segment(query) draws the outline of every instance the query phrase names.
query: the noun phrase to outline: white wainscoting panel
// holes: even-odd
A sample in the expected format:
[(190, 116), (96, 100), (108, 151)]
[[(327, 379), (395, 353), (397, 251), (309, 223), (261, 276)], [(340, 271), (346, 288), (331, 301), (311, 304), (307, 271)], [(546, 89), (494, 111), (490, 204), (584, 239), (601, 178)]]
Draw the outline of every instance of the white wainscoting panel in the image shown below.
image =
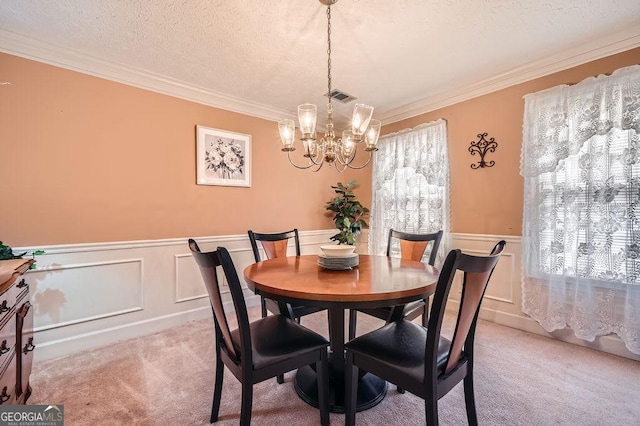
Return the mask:
[[(494, 321), (497, 319), (491, 317), (490, 313), (494, 311), (505, 312), (516, 315), (523, 315), (520, 308), (520, 288), (519, 284), (520, 270), (520, 237), (514, 237), (468, 234), (451, 234), (451, 248), (460, 248), (463, 252), (476, 255), (487, 255), (497, 242), (503, 239), (507, 242), (502, 256), (492, 276), (484, 297), (481, 310), (481, 318)], [(461, 276), (457, 276), (450, 297), (454, 301), (459, 302), (461, 290)]]
[[(16, 251), (43, 249), (47, 253), (37, 257), (37, 269), (27, 272), (26, 277), (31, 287), (31, 301), (34, 306), (35, 361), (53, 358), (155, 332), (199, 319), (211, 318), (211, 308), (201, 276), (187, 246), (187, 238), (174, 239), (16, 248)], [(481, 254), (488, 253), (496, 242), (504, 238), (507, 242), (505, 252), (490, 282), (481, 311), (481, 318), (512, 327), (636, 359), (616, 337), (606, 336), (589, 343), (576, 339), (570, 329), (549, 333), (521, 312), (521, 237), (488, 235), (450, 234), (449, 245), (471, 253)], [(244, 268), (254, 262), (248, 236), (244, 235), (195, 237), (203, 251), (215, 250), (219, 246), (225, 246), (230, 252), (242, 283)], [(331, 229), (300, 232), (302, 254), (320, 254), (320, 244), (326, 244), (335, 231)], [(257, 306), (260, 298), (245, 288), (245, 296), (248, 306)], [(367, 234), (366, 229), (359, 239), (357, 252), (367, 253)], [(458, 281), (451, 294), (453, 302), (459, 300), (460, 284)], [(228, 292), (223, 291), (226, 304), (231, 307)], [(293, 245), (288, 250), (293, 255)]]
[[(34, 307), (34, 338), (37, 348), (34, 353), (35, 361), (53, 358), (148, 334), (199, 319), (212, 318), (211, 308), (200, 272), (190, 253), (186, 237), (173, 239), (28, 247), (19, 247), (15, 251), (45, 250), (45, 254), (37, 256), (37, 268), (27, 272), (26, 277), (30, 285), (31, 302)], [(260, 298), (245, 287), (242, 271), (254, 261), (248, 235), (239, 235), (194, 237), (203, 251), (215, 250), (219, 245), (229, 249), (245, 291), (247, 306), (257, 306)], [(320, 253), (319, 246), (328, 242), (334, 230), (300, 231), (301, 250), (303, 254)], [(230, 306), (230, 295), (223, 290), (226, 306)], [(293, 254), (293, 245), (288, 249)]]
[(175, 256), (175, 271), (176, 269), (175, 284), (176, 295), (175, 302), (178, 303), (208, 297), (207, 291), (199, 271), (198, 267), (191, 254), (180, 254)]
[(34, 320), (37, 325), (34, 330), (37, 332), (142, 310), (143, 296), (143, 259), (138, 258), (57, 266), (53, 266), (45, 270), (36, 270), (29, 274), (30, 289), (35, 315)]

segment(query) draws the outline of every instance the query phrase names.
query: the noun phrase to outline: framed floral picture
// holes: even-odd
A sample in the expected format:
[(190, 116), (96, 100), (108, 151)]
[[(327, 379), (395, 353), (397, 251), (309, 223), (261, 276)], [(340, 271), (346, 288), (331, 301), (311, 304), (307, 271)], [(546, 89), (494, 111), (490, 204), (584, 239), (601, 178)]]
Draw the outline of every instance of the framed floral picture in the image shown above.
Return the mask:
[(206, 185), (236, 186), (251, 187), (251, 135), (231, 132), (197, 125), (197, 184)]

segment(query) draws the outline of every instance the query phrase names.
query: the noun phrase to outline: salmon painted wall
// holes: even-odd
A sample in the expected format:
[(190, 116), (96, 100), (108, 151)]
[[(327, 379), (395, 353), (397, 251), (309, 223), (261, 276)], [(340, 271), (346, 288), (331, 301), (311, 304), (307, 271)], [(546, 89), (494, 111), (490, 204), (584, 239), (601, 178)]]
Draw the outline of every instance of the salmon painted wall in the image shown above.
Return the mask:
[[(371, 168), (339, 174), (333, 168), (315, 173), (293, 169), (280, 151), (276, 124), (270, 121), (214, 108), (5, 54), (0, 54), (0, 81), (12, 83), (0, 86), (0, 240), (13, 246), (120, 241), (199, 236), (241, 234), (250, 228), (265, 232), (285, 230), (296, 226), (302, 230), (326, 229), (334, 227), (323, 206), (333, 193), (329, 185), (354, 179), (361, 183), (355, 192), (365, 206), (371, 206)], [(519, 173), (524, 95), (640, 63), (640, 49), (635, 49), (385, 126), (384, 135), (441, 118), (447, 119), (451, 176), (451, 232), (521, 236), (523, 180)], [(195, 185), (195, 125), (200, 125), (252, 135), (253, 173), (251, 189)], [(469, 154), (468, 147), (481, 131), (498, 141), (498, 149), (486, 157), (497, 162), (493, 168), (473, 170), (469, 166), (479, 158)]]
[[(370, 168), (340, 174), (333, 169), (324, 169), (317, 173), (294, 169), (281, 151), (276, 123), (175, 98), (6, 54), (0, 54), (0, 81), (12, 83), (0, 87), (0, 239), (11, 247), (242, 234), (251, 229), (261, 232), (277, 232), (297, 227), (301, 230), (329, 229), (334, 226), (323, 205), (334, 195), (329, 185), (354, 179), (362, 184), (355, 192), (365, 205), (371, 205)], [(252, 135), (252, 187), (246, 188), (196, 185), (196, 124)]]
[[(451, 218), (451, 231), (458, 233), (513, 235), (522, 235), (523, 179), (519, 173), (524, 107), (523, 96), (562, 84), (573, 84), (591, 76), (610, 73), (618, 68), (640, 63), (640, 48), (631, 50), (469, 100), (408, 119), (384, 126), (381, 133), (388, 134), (441, 118), (447, 119), (450, 164)], [(472, 156), (468, 151), (471, 141), (477, 141), (477, 134), (485, 132), (499, 144), (495, 153), (487, 154), (486, 161), (495, 160), (495, 167), (474, 170), (469, 167), (473, 163), (479, 161), (479, 155)]]

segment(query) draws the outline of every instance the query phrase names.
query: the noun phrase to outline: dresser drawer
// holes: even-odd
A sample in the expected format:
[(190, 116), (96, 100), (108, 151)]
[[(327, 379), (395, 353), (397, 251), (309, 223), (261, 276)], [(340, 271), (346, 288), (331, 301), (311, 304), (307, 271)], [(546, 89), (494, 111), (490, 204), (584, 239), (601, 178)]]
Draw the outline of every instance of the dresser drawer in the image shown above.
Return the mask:
[(15, 402), (15, 390), (17, 377), (16, 370), (16, 363), (14, 357), (13, 358), (14, 352), (12, 351), (8, 353), (11, 354), (10, 361), (6, 367), (6, 370), (2, 374), (0, 378), (0, 405), (7, 405), (11, 404)]
[(17, 291), (16, 292), (16, 303), (17, 303), (26, 296), (28, 296), (29, 292), (29, 286), (28, 279), (23, 276), (21, 276), (17, 281), (15, 286)]
[[(9, 260), (0, 260), (0, 276), (3, 280), (0, 284), (0, 404), (25, 404), (31, 393), (29, 380), (35, 347), (33, 341), (33, 309), (30, 303), (30, 287), (25, 275), (30, 265), (34, 264), (34, 259), (13, 259)], [(27, 332), (27, 336), (23, 336), (23, 331)]]
[(0, 330), (0, 369), (2, 368), (13, 354), (16, 343), (16, 329), (15, 310), (12, 309), (10, 312), (10, 317), (4, 324)]
[(22, 292), (22, 288), (18, 288), (18, 283), (19, 285), (24, 278), (20, 277), (15, 285), (13, 285), (1, 294), (0, 295), (0, 325), (6, 321), (6, 317), (9, 315), (16, 303), (18, 295)]

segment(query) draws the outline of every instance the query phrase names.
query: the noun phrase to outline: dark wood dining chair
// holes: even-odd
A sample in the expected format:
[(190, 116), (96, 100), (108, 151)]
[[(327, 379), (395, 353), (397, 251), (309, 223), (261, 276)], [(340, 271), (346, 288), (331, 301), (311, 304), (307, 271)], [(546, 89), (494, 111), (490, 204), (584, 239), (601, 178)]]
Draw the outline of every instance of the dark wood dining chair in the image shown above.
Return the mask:
[[(488, 256), (476, 256), (463, 253), (459, 250), (451, 250), (444, 263), (438, 281), (427, 328), (404, 319), (392, 322), (379, 329), (354, 339), (346, 344), (345, 398), (345, 425), (354, 425), (358, 374), (360, 369), (382, 378), (424, 399), (425, 403), (426, 425), (438, 425), (438, 400), (463, 380), (467, 417), (469, 425), (477, 425), (477, 420), (473, 384), (474, 337), (480, 305), (490, 278), (505, 246), (505, 241), (499, 241)], [(461, 300), (452, 341), (440, 335), (447, 302), (454, 277), (457, 271), (463, 272)]]
[[(265, 253), (267, 259), (287, 256), (287, 251), (289, 240), (293, 239), (295, 247), (295, 255), (300, 257), (300, 251), (299, 234), (297, 229), (278, 233), (256, 233), (249, 229), (248, 234), (256, 263), (262, 261), (258, 245), (259, 240)], [(287, 311), (292, 312), (295, 320), (300, 323), (300, 317), (324, 310), (324, 308), (313, 307), (296, 304), (288, 304)], [(281, 312), (277, 302), (269, 299), (266, 299), (261, 296), (261, 307), (262, 317), (267, 317), (267, 311), (277, 314)]]
[[(234, 265), (228, 251), (222, 246), (211, 252), (201, 252), (197, 244), (192, 238), (188, 242), (194, 258), (199, 267), (207, 289), (212, 308), (215, 328), (215, 340), (216, 362), (215, 383), (210, 423), (217, 422), (221, 400), (224, 369), (225, 365), (242, 384), (240, 425), (250, 425), (254, 384), (306, 365), (315, 364), (318, 377), (318, 390), (321, 425), (329, 425), (329, 393), (327, 347), (329, 343), (325, 338), (282, 315), (272, 315), (250, 323), (241, 285)], [(232, 330), (223, 306), (218, 276), (219, 266), (227, 281), (233, 304), (238, 327)]]
[[(428, 263), (433, 266), (437, 256), (437, 252), (441, 242), (443, 234), (442, 230), (434, 233), (420, 234), (415, 234), (402, 232), (391, 229), (389, 231), (386, 255), (390, 257), (394, 240), (398, 240), (400, 248), (400, 257), (403, 259), (421, 261), (428, 246), (431, 242), (431, 249), (429, 254)], [(426, 327), (428, 319), (428, 310), (429, 302), (427, 298), (406, 304), (403, 313), (403, 317), (408, 320), (412, 320), (422, 315), (422, 325)], [(373, 309), (363, 309), (359, 311), (383, 320), (388, 322), (391, 316), (392, 311), (392, 307), (385, 307)], [(357, 314), (357, 310), (351, 310), (349, 314), (349, 339), (354, 339), (356, 332)]]

